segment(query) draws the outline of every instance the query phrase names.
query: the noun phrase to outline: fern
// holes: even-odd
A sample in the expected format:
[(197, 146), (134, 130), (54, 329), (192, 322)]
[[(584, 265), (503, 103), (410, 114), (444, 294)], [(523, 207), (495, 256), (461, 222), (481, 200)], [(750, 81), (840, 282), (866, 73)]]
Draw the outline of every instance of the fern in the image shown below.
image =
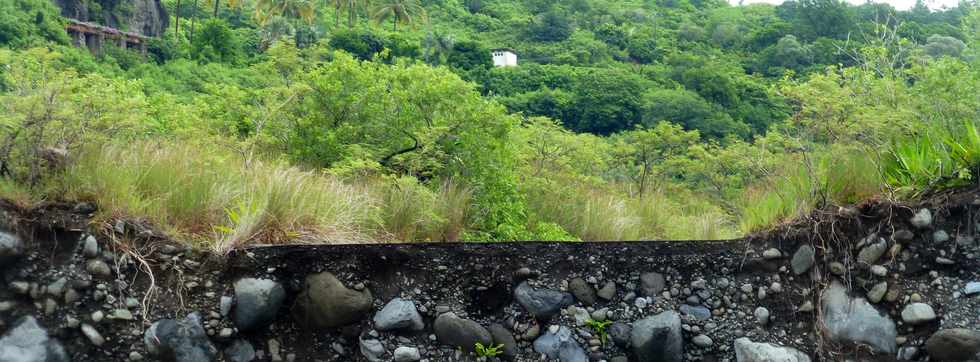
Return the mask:
[(607, 327), (613, 323), (610, 321), (596, 321), (591, 319), (586, 321), (586, 325), (590, 327), (599, 337), (602, 344), (605, 345), (607, 341), (608, 336)]
[(475, 345), (475, 351), (478, 357), (495, 357), (503, 353), (503, 344), (484, 346), (482, 343), (478, 342)]

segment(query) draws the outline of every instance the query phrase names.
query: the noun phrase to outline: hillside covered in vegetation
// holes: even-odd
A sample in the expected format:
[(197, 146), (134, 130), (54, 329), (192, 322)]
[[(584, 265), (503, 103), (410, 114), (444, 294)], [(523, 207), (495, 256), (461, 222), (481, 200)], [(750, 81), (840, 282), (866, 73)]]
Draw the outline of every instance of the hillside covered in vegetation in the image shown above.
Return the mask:
[[(143, 219), (177, 236), (220, 251), (244, 244), (293, 241), (342, 242), (476, 240), (538, 240), (724, 239), (764, 228), (823, 206), (850, 203), (873, 197), (906, 197), (932, 189), (975, 183), (980, 171), (980, 6), (972, 1), (950, 9), (929, 9), (921, 3), (906, 12), (881, 4), (851, 5), (835, 0), (788, 1), (780, 5), (732, 6), (725, 2), (693, 0), (529, 0), (238, 0), (164, 0), (166, 31), (151, 42), (147, 56), (108, 45), (95, 55), (71, 45), (61, 8), (47, 0), (11, 0), (0, 5), (0, 195), (24, 203), (64, 199), (92, 202), (100, 208), (100, 220)], [(86, 1), (92, 19), (127, 19), (136, 10), (107, 1)], [(519, 56), (519, 66), (494, 68), (490, 54), (494, 48), (512, 48)]]

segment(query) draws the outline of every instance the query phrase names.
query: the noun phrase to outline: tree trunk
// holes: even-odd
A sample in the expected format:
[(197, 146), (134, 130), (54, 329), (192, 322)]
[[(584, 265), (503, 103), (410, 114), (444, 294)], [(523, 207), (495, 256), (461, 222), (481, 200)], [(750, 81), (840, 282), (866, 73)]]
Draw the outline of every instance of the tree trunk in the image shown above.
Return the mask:
[(179, 39), (179, 31), (180, 9), (180, 0), (177, 0), (176, 4), (175, 13), (175, 39)]
[(220, 0), (214, 0), (214, 6), (213, 15), (216, 19), (218, 17), (218, 13), (220, 4)]
[(393, 32), (397, 32), (397, 27), (398, 19), (397, 15), (393, 17)]
[(196, 21), (195, 21), (198, 8), (198, 1), (200, 0), (195, 0), (194, 3), (193, 14), (192, 12), (190, 31), (189, 38), (190, 42), (193, 42), (193, 38), (195, 30), (195, 25)]
[(357, 4), (354, 2), (348, 2), (348, 28), (353, 28), (355, 24), (356, 16)]

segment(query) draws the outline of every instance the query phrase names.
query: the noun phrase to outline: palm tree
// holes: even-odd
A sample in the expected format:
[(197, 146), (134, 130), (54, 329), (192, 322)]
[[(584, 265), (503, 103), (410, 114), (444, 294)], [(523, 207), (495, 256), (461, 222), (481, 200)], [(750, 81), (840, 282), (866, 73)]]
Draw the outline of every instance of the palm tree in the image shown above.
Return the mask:
[(209, 0), (209, 4), (213, 5), (213, 16), (216, 17), (218, 16), (218, 13), (221, 2), (224, 1), (229, 4), (227, 6), (234, 8), (242, 5), (242, 0)]
[(335, 24), (339, 27), (341, 13), (346, 10), (348, 13), (348, 27), (353, 27), (354, 19), (356, 19), (357, 12), (359, 5), (363, 5), (367, 1), (363, 0), (330, 0), (330, 1), (335, 9)]
[(189, 38), (190, 41), (193, 42), (193, 38), (195, 29), (195, 25), (196, 21), (195, 20), (197, 16), (196, 16), (198, 12), (198, 4), (199, 0), (194, 0), (193, 12), (191, 18), (191, 22)]
[(328, 1), (332, 4), (335, 9), (335, 26), (339, 27), (340, 21), (340, 15), (347, 2), (347, 0), (330, 0)]
[(455, 37), (452, 35), (443, 35), (430, 30), (423, 42), (425, 62), (429, 64), (433, 65), (442, 64), (449, 53), (450, 53), (455, 45), (456, 41)]
[(298, 18), (310, 23), (314, 20), (316, 12), (316, 8), (314, 4), (311, 0), (258, 0), (256, 3), (255, 16), (259, 23), (264, 25), (272, 16), (280, 16), (288, 18)]
[(346, 8), (348, 15), (348, 28), (352, 28), (355, 24), (358, 14), (358, 10), (364, 9), (366, 14), (368, 8), (370, 4), (370, 0), (337, 0), (343, 2), (342, 8)]
[(175, 10), (175, 20), (176, 18), (175, 25), (175, 39), (179, 39), (179, 28), (181, 0), (177, 0)]
[(418, 0), (383, 0), (383, 2), (377, 7), (373, 16), (379, 23), (391, 18), (393, 22), (393, 31), (397, 31), (397, 27), (398, 23), (402, 23), (412, 25), (416, 24), (416, 19), (421, 19), (423, 22), (426, 21), (426, 14), (425, 10), (420, 4)]

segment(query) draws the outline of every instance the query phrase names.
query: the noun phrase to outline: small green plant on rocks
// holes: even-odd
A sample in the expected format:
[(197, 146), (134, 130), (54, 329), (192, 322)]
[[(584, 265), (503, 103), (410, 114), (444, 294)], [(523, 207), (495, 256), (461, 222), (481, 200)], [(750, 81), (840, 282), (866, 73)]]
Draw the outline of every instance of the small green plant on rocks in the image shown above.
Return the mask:
[(502, 354), (503, 344), (484, 346), (482, 343), (478, 342), (475, 345), (475, 351), (478, 357), (495, 357)]
[(586, 325), (590, 327), (599, 337), (602, 344), (605, 345), (608, 337), (607, 327), (612, 324), (612, 321), (598, 321), (590, 319), (591, 320), (586, 321)]

